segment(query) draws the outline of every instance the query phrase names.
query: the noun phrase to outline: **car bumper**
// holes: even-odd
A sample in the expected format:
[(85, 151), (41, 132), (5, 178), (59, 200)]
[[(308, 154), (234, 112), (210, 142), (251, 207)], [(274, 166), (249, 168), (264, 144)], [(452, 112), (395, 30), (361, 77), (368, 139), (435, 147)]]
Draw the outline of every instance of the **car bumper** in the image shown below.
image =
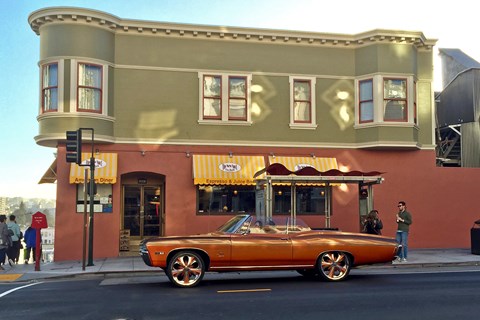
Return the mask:
[(152, 264), (148, 251), (145, 246), (142, 245), (140, 249), (140, 254), (144, 262), (147, 266), (152, 266)]

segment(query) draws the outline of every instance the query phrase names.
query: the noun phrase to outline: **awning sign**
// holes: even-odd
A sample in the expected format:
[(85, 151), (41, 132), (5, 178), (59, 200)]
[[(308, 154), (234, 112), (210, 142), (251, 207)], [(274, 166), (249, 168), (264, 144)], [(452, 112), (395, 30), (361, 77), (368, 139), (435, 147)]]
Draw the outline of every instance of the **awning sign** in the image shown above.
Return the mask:
[(231, 156), (227, 155), (193, 155), (193, 165), (194, 185), (254, 185), (255, 183), (253, 176), (259, 170), (265, 167), (264, 156), (249, 156), (235, 155)]
[[(117, 153), (101, 153), (99, 154), (95, 154), (94, 158), (95, 164), (95, 183), (100, 184), (115, 184), (117, 179)], [(74, 163), (71, 164), (69, 182), (72, 184), (79, 184), (84, 183), (84, 178), (85, 174), (84, 172), (85, 168), (89, 168), (91, 153), (82, 153), (82, 167)], [(90, 177), (90, 174), (87, 175)]]

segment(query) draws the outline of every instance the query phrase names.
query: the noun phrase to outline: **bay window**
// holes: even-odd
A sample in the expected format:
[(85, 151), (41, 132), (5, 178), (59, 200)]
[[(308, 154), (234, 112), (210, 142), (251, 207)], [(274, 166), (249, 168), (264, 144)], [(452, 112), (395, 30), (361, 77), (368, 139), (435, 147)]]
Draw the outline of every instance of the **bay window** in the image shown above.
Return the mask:
[(417, 125), (417, 108), (415, 96), (416, 92), (416, 83), (413, 76), (389, 76), (375, 75), (365, 78), (356, 80), (356, 85), (357, 89), (356, 96), (356, 127), (368, 126), (381, 124), (384, 125), (398, 125), (402, 124)]
[(408, 113), (407, 104), (407, 79), (390, 79), (386, 78), (388, 79), (384, 79), (384, 121), (391, 121), (406, 122)]
[(78, 74), (77, 97), (77, 111), (84, 111), (95, 112), (102, 113), (102, 80), (103, 66), (84, 63), (78, 63)]
[(58, 63), (52, 63), (43, 66), (42, 69), (42, 112), (58, 111)]
[(373, 92), (373, 79), (364, 80), (359, 82), (359, 123), (374, 122), (374, 115)]

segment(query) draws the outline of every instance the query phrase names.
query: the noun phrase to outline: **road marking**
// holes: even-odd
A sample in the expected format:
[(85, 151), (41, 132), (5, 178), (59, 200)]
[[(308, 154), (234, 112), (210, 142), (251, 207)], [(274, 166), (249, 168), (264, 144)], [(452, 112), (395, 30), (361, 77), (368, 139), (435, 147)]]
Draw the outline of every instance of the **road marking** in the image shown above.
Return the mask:
[(36, 282), (27, 285), (15, 288), (12, 289), (0, 294), (0, 298), (1, 298), (9, 294), (21, 289), (29, 287), (35, 285), (43, 283), (44, 282)]
[(24, 274), (4, 274), (0, 275), (0, 281), (14, 281), (21, 277)]
[(273, 291), (270, 289), (245, 289), (243, 290), (227, 290), (217, 291), (217, 293), (237, 293), (254, 292), (264, 292)]

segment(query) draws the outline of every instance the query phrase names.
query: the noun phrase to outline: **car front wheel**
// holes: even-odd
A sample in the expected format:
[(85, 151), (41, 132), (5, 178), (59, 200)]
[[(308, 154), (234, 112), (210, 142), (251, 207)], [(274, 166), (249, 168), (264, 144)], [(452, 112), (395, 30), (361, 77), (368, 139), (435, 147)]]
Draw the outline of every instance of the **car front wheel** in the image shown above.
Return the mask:
[(205, 273), (205, 265), (200, 255), (194, 252), (190, 251), (182, 251), (175, 254), (169, 262), (166, 271), (168, 277), (171, 282), (175, 285), (179, 287), (193, 287), (197, 285), (202, 279)]
[(318, 274), (324, 279), (330, 281), (340, 281), (346, 278), (350, 271), (350, 261), (349, 257), (346, 253), (342, 252), (324, 252), (320, 257), (317, 264)]

